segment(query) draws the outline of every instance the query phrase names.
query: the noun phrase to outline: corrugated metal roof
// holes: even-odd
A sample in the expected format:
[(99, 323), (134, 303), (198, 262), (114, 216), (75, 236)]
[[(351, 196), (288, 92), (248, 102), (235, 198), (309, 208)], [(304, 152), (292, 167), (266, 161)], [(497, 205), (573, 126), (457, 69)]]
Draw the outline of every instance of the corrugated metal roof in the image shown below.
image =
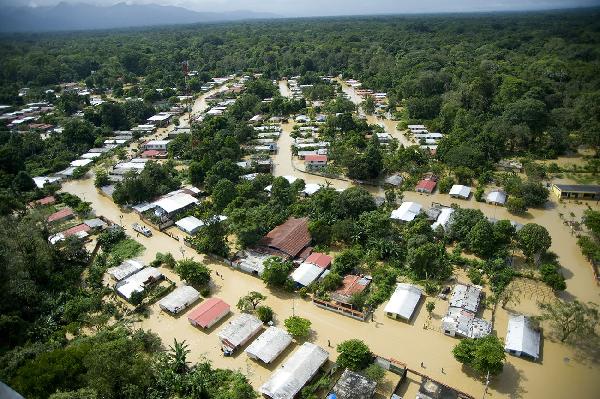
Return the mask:
[(406, 320), (409, 320), (412, 316), (415, 309), (422, 295), (422, 291), (417, 287), (409, 284), (399, 283), (385, 308), (383, 312), (396, 314)]
[(191, 311), (188, 315), (188, 319), (192, 324), (200, 326), (204, 328), (211, 326), (226, 315), (230, 311), (230, 306), (221, 299), (214, 297), (206, 300)]
[(311, 241), (311, 237), (308, 231), (308, 218), (290, 218), (283, 224), (273, 229), (261, 240), (261, 244), (278, 250), (288, 255), (293, 258), (297, 256), (305, 247), (309, 245)]
[(234, 349), (242, 345), (259, 332), (262, 327), (262, 323), (256, 316), (244, 313), (242, 313), (219, 332), (218, 336), (221, 341), (232, 349)]
[(528, 355), (535, 359), (539, 359), (540, 336), (540, 332), (536, 330), (532, 324), (530, 319), (523, 315), (512, 315), (509, 319), (507, 333), (505, 341), (505, 350), (520, 352)]
[(162, 309), (170, 312), (174, 314), (178, 313), (194, 302), (200, 298), (200, 294), (197, 290), (190, 286), (180, 286), (159, 301), (159, 305)]
[(251, 357), (259, 359), (265, 363), (271, 363), (276, 358), (291, 344), (292, 340), (291, 335), (283, 329), (271, 326), (262, 334), (248, 346), (248, 348), (244, 351)]

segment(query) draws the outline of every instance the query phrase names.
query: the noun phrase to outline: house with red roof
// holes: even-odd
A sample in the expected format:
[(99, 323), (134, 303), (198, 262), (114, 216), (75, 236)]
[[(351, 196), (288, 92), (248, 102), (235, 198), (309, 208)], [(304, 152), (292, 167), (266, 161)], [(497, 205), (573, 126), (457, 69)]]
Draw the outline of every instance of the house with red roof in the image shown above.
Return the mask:
[(194, 326), (206, 329), (211, 327), (226, 316), (230, 311), (230, 305), (219, 298), (214, 297), (208, 299), (193, 309), (188, 315), (188, 321)]
[(341, 288), (331, 294), (331, 299), (343, 305), (352, 306), (351, 302), (353, 295), (363, 292), (367, 289), (371, 282), (371, 277), (369, 276), (348, 275), (344, 277)]
[(307, 263), (315, 265), (323, 269), (326, 269), (331, 265), (332, 261), (332, 257), (323, 253), (316, 252), (312, 252), (304, 262), (305, 263)]
[(75, 216), (74, 212), (69, 208), (68, 207), (63, 209), (62, 209), (48, 216), (47, 221), (50, 223), (68, 220), (74, 218)]
[(162, 159), (167, 157), (167, 153), (168, 152), (159, 150), (153, 149), (142, 151), (141, 156), (143, 158), (158, 159)]
[(430, 194), (434, 191), (437, 184), (436, 180), (430, 179), (421, 179), (423, 180), (419, 181), (415, 188), (415, 191), (423, 193)]
[(327, 155), (311, 154), (312, 155), (307, 155), (304, 157), (304, 161), (305, 167), (307, 170), (314, 169), (318, 169), (322, 168), (326, 166), (328, 161)]
[(39, 206), (44, 206), (53, 204), (57, 201), (56, 200), (54, 196), (48, 196), (34, 201), (32, 201), (28, 204), (30, 207)]

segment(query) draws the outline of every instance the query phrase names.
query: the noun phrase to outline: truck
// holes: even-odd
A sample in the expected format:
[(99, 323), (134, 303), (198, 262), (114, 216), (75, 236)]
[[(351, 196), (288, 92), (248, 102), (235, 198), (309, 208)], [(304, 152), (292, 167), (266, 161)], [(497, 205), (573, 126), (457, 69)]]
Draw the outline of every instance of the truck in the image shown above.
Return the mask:
[(132, 225), (132, 229), (137, 232), (142, 234), (147, 237), (153, 236), (152, 235), (152, 231), (147, 227), (137, 223), (133, 223)]

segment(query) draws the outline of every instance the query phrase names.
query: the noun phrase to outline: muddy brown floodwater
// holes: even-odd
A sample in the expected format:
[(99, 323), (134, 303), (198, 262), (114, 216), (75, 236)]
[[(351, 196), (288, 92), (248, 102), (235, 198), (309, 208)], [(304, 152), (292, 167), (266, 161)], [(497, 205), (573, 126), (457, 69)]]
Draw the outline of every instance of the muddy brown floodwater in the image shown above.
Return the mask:
[[(173, 239), (159, 232), (148, 238), (132, 234), (130, 225), (140, 220), (135, 213), (123, 213), (110, 199), (100, 195), (93, 185), (91, 173), (85, 179), (68, 181), (63, 184), (63, 190), (77, 195), (91, 202), (95, 212), (123, 225), (132, 236), (147, 248), (141, 258), (148, 262), (154, 259), (156, 252), (170, 252), (178, 259), (188, 257), (207, 263), (213, 271), (218, 271), (222, 278), (213, 275), (212, 295), (222, 298), (232, 306), (232, 315), (207, 332), (191, 327), (185, 313), (178, 317), (173, 317), (161, 312), (156, 304), (150, 308), (150, 318), (140, 320), (136, 326), (157, 332), (165, 345), (171, 344), (174, 338), (186, 341), (190, 348), (192, 362), (205, 358), (211, 360), (215, 366), (238, 370), (247, 376), (257, 389), (297, 346), (293, 345), (269, 367), (249, 359), (241, 350), (233, 357), (222, 357), (217, 334), (224, 324), (238, 313), (235, 305), (240, 297), (249, 291), (260, 291), (268, 297), (264, 304), (273, 307), (278, 325), (293, 314), (308, 318), (314, 331), (311, 341), (326, 348), (329, 340), (333, 346), (347, 339), (356, 338), (364, 340), (373, 352), (405, 362), (409, 367), (423, 372), (436, 379), (479, 398), (484, 393), (484, 382), (463, 369), (450, 352), (459, 340), (443, 335), (439, 330), (441, 319), (447, 307), (447, 302), (436, 298), (424, 298), (420, 303), (411, 322), (406, 323), (388, 319), (383, 313), (383, 305), (376, 310), (372, 321), (362, 322), (316, 307), (309, 301), (288, 293), (273, 292), (266, 288), (261, 280), (211, 260), (183, 245), (182, 240), (185, 234), (174, 228), (169, 229), (179, 240)], [(563, 398), (594, 399), (600, 397), (600, 367), (593, 351), (586, 352), (552, 341), (546, 333), (543, 340), (541, 361), (535, 363), (508, 355), (503, 373), (493, 379), (486, 397), (495, 398)], [(546, 226), (552, 237), (551, 251), (557, 254), (567, 281), (568, 288), (563, 297), (599, 303), (600, 289), (593, 280), (589, 265), (580, 252), (569, 227), (565, 226), (561, 218), (570, 219), (572, 211), (578, 219), (588, 205), (569, 203), (560, 204), (553, 199), (545, 209), (532, 211), (525, 217), (513, 217), (503, 208), (476, 202), (455, 200), (444, 194), (425, 195), (406, 191), (403, 199), (417, 202), (426, 207), (436, 202), (448, 205), (456, 201), (460, 206), (480, 209), (487, 215), (499, 219), (506, 218), (522, 223), (534, 222)], [(505, 338), (509, 310), (536, 315), (538, 301), (552, 300), (552, 294), (545, 286), (526, 280), (518, 280), (513, 283), (519, 299), (496, 311), (495, 328), (500, 338)], [(304, 179), (307, 183), (330, 184), (337, 189), (352, 186), (350, 182), (306, 174), (292, 166), (290, 133), (294, 124), (282, 124), (283, 132), (278, 143), (280, 149), (274, 157), (274, 175), (293, 175)], [(424, 303), (430, 299), (436, 302), (432, 320), (428, 321)], [(403, 387), (409, 399), (415, 396), (416, 382)], [(162, 268), (163, 273), (179, 284), (179, 279), (172, 271)], [(383, 191), (377, 187), (366, 187), (373, 195), (383, 195)], [(469, 282), (461, 271), (457, 271), (458, 281)], [(334, 348), (328, 348), (331, 361), (337, 356)], [(485, 310), (482, 315), (489, 320), (492, 312)], [(203, 107), (199, 98), (193, 108), (198, 109)], [(598, 209), (597, 203), (589, 203), (591, 207)], [(426, 369), (419, 368), (422, 361)], [(431, 327), (424, 328), (426, 321)]]

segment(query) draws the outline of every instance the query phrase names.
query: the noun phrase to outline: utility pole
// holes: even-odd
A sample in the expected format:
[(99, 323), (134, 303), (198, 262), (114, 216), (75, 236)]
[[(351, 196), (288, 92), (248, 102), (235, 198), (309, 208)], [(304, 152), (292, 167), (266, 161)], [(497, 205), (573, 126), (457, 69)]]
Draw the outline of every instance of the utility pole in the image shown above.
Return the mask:
[(487, 372), (485, 388), (484, 393), (482, 399), (486, 399), (485, 398), (487, 394), (488, 388), (490, 381), (490, 373), (489, 371)]

